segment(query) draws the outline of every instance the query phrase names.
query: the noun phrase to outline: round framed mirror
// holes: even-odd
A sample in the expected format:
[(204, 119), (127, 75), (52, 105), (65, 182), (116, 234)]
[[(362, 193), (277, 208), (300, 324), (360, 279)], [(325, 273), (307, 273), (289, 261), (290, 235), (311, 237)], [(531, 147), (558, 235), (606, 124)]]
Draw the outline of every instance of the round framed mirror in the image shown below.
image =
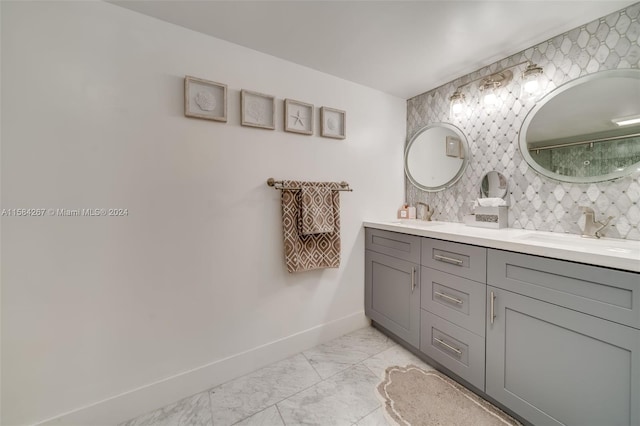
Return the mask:
[(491, 171), (485, 174), (481, 182), (480, 188), (481, 198), (504, 198), (507, 193), (507, 180), (505, 176), (499, 172), (495, 171)]
[(427, 126), (419, 130), (410, 140), (405, 151), (405, 173), (413, 185), (425, 191), (432, 192), (440, 191), (453, 185), (462, 175), (468, 162), (468, 146), (466, 138), (459, 128), (447, 123), (436, 123)]
[(519, 146), (525, 161), (536, 171), (554, 180), (578, 183), (589, 183), (615, 179), (640, 170), (640, 69), (619, 69), (599, 72), (578, 78), (560, 86), (545, 96), (526, 116), (519, 135)]

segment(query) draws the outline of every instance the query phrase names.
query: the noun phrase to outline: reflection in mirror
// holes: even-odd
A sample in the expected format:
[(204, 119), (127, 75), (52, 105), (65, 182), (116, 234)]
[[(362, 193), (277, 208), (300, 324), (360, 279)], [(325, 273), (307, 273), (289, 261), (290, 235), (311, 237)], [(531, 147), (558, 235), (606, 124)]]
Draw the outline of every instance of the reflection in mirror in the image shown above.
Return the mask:
[(482, 198), (504, 198), (507, 193), (507, 180), (504, 175), (496, 171), (491, 171), (485, 174), (481, 182), (480, 190)]
[(520, 149), (527, 163), (538, 172), (557, 180), (580, 183), (604, 181), (621, 177), (640, 169), (640, 69), (620, 69), (595, 73), (576, 79), (557, 88), (542, 99), (528, 114), (520, 132)]
[(451, 186), (461, 177), (467, 164), (468, 145), (465, 136), (457, 127), (446, 123), (437, 123), (429, 125), (418, 131), (408, 143), (405, 153), (405, 171), (408, 178), (415, 186), (423, 190), (431, 192), (439, 191)]

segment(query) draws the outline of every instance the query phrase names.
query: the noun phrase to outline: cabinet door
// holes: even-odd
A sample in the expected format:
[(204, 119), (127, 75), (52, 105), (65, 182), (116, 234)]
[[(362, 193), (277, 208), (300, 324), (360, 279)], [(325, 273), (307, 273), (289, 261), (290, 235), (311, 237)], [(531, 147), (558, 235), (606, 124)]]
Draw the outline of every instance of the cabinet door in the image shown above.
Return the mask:
[(370, 318), (418, 349), (419, 343), (420, 303), (420, 273), (418, 265), (399, 259), (372, 251), (366, 249), (365, 254), (365, 314)]
[(486, 337), (486, 393), (535, 425), (567, 425), (591, 426), (640, 425), (640, 331), (635, 329), (497, 288), (489, 286), (487, 296), (487, 310), (489, 314)]

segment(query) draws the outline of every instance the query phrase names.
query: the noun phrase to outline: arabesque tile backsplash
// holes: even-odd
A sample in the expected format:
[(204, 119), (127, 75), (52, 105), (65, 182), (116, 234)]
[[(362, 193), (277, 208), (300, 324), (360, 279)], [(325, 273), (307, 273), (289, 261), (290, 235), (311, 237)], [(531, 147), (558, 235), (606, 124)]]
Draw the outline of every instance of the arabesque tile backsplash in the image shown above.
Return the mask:
[[(581, 214), (577, 206), (592, 206), (599, 218), (610, 215), (616, 217), (604, 233), (608, 237), (640, 240), (640, 171), (616, 180), (590, 184), (557, 182), (539, 174), (529, 167), (522, 157), (518, 145), (518, 133), (527, 114), (535, 105), (533, 101), (521, 102), (518, 98), (520, 90), (519, 79), (515, 79), (501, 90), (502, 106), (499, 111), (487, 112), (478, 106), (467, 116), (453, 120), (449, 120), (449, 98), (458, 86), (527, 60), (541, 65), (548, 80), (545, 94), (566, 82), (582, 76), (609, 69), (638, 68), (640, 64), (640, 3), (636, 3), (624, 9), (579, 27), (413, 98), (407, 100), (407, 141), (426, 124), (441, 122), (452, 123), (465, 133), (470, 149), (469, 164), (461, 179), (453, 186), (443, 191), (432, 193), (422, 191), (406, 179), (406, 201), (412, 206), (421, 200), (437, 209), (432, 219), (463, 222), (463, 215), (470, 213), (473, 201), (478, 197), (480, 180), (488, 171), (496, 170), (507, 176), (509, 183), (509, 227), (578, 234), (582, 231), (578, 224)], [(513, 69), (514, 75), (525, 69), (523, 65)]]

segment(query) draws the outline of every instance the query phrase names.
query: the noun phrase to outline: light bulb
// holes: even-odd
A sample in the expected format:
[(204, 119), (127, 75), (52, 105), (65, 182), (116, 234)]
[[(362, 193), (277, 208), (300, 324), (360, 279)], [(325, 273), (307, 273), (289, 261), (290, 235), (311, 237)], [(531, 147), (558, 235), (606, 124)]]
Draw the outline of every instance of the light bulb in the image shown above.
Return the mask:
[(522, 75), (522, 86), (520, 97), (523, 100), (533, 99), (537, 100), (542, 93), (542, 87), (540, 80), (543, 76), (543, 72), (542, 68), (530, 62), (526, 69)]
[(464, 111), (465, 104), (464, 102), (465, 96), (457, 89), (450, 98), (450, 120), (459, 117)]
[(491, 90), (484, 97), (483, 101), (485, 108), (494, 108), (498, 106), (499, 100), (496, 94)]
[(463, 112), (463, 107), (462, 103), (458, 101), (458, 102), (453, 103), (452, 106), (451, 110), (453, 113), (456, 116)]
[(527, 81), (524, 85), (524, 89), (526, 93), (532, 95), (538, 92), (540, 86), (538, 81), (536, 80), (529, 80), (531, 81)]

